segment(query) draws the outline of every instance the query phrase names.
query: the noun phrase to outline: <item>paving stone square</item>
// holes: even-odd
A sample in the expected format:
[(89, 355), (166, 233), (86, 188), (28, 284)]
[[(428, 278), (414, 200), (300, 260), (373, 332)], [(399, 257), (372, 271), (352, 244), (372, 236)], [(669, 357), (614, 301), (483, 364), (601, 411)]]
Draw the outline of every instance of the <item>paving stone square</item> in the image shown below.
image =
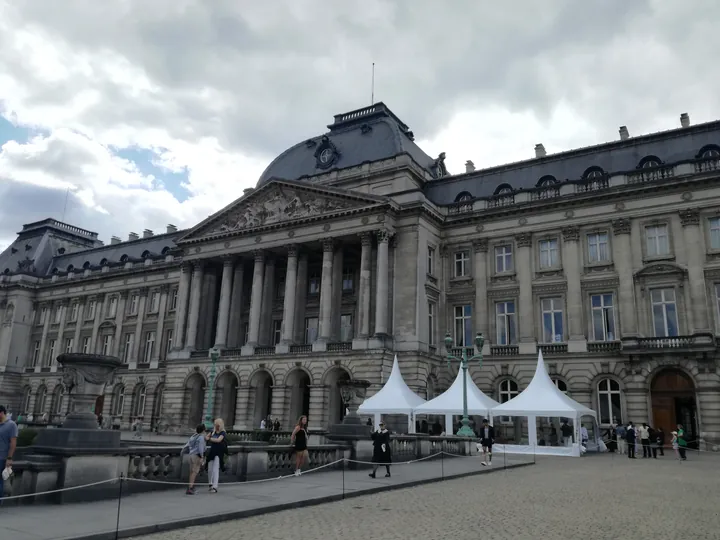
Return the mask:
[(484, 538), (493, 540), (556, 539), (605, 540), (611, 538), (716, 540), (720, 535), (720, 455), (691, 453), (687, 462), (679, 463), (667, 452), (664, 458), (631, 460), (625, 457), (605, 454), (576, 459), (539, 457), (536, 465), (494, 474), (471, 477), (360, 497), (338, 502), (233, 521), (145, 536), (141, 540), (251, 539), (282, 540), (297, 538), (341, 538), (345, 540), (392, 539), (455, 540)]

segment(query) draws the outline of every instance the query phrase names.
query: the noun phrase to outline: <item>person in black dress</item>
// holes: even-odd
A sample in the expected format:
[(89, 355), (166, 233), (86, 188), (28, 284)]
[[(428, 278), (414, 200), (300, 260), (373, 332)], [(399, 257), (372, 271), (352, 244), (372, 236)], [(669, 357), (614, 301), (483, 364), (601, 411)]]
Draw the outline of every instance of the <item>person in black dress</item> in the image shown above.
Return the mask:
[(382, 464), (386, 466), (386, 473), (385, 477), (390, 477), (391, 452), (390, 433), (386, 428), (384, 422), (379, 422), (379, 429), (371, 434), (371, 436), (373, 443), (373, 455), (372, 460), (373, 464), (373, 471), (368, 475), (372, 478), (375, 478), (378, 467)]
[(484, 466), (492, 466), (492, 448), (495, 438), (494, 427), (489, 425), (488, 419), (483, 419), (480, 435), (481, 440), (480, 445), (482, 449), (484, 461), (480, 464)]
[(299, 419), (295, 427), (291, 436), (291, 443), (294, 447), (296, 465), (295, 476), (300, 476), (302, 468), (308, 457), (308, 448), (307, 417), (303, 415)]

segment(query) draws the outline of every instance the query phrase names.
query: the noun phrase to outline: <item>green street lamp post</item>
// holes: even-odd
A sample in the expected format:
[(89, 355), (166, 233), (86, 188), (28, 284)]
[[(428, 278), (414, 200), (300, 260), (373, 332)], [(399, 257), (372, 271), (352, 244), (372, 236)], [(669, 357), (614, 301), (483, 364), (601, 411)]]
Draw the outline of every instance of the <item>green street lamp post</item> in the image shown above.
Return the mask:
[(468, 414), (467, 395), (467, 375), (469, 362), (477, 359), (482, 367), (482, 350), (484, 343), (484, 339), (481, 333), (478, 333), (475, 338), (475, 345), (479, 353), (468, 358), (467, 353), (467, 349), (463, 346), (461, 358), (452, 356), (453, 340), (449, 332), (445, 336), (444, 342), (447, 351), (448, 365), (449, 368), (453, 360), (458, 360), (460, 363), (460, 367), (463, 371), (463, 412), (462, 425), (456, 436), (465, 437), (475, 437), (475, 433), (470, 426), (470, 422)]
[(209, 356), (212, 362), (210, 374), (208, 383), (207, 402), (205, 418), (204, 422), (206, 429), (211, 430), (214, 424), (212, 416), (213, 410), (213, 392), (216, 373), (216, 365), (220, 352), (216, 347), (209, 350)]

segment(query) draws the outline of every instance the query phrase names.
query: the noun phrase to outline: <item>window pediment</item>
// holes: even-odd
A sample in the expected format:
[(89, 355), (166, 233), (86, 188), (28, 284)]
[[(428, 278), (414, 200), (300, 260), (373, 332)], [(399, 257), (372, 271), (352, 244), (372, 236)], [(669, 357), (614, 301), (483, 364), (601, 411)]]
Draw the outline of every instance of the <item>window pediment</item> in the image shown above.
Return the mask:
[(683, 280), (687, 273), (686, 269), (672, 262), (658, 262), (656, 263), (652, 263), (645, 266), (637, 272), (635, 274), (635, 278), (639, 280), (644, 280), (655, 277), (670, 277), (679, 280)]

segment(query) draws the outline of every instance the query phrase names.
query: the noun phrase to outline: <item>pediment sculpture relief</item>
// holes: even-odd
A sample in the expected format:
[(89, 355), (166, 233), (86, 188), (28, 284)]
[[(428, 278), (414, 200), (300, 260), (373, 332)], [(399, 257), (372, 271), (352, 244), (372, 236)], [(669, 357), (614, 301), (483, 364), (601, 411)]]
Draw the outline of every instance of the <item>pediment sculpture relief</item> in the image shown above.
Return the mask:
[(220, 225), (213, 229), (212, 233), (228, 232), (274, 224), (280, 222), (316, 216), (349, 208), (355, 207), (356, 203), (344, 200), (319, 197), (315, 194), (289, 189), (275, 188), (263, 198), (249, 203), (249, 204), (231, 212), (227, 215)]

